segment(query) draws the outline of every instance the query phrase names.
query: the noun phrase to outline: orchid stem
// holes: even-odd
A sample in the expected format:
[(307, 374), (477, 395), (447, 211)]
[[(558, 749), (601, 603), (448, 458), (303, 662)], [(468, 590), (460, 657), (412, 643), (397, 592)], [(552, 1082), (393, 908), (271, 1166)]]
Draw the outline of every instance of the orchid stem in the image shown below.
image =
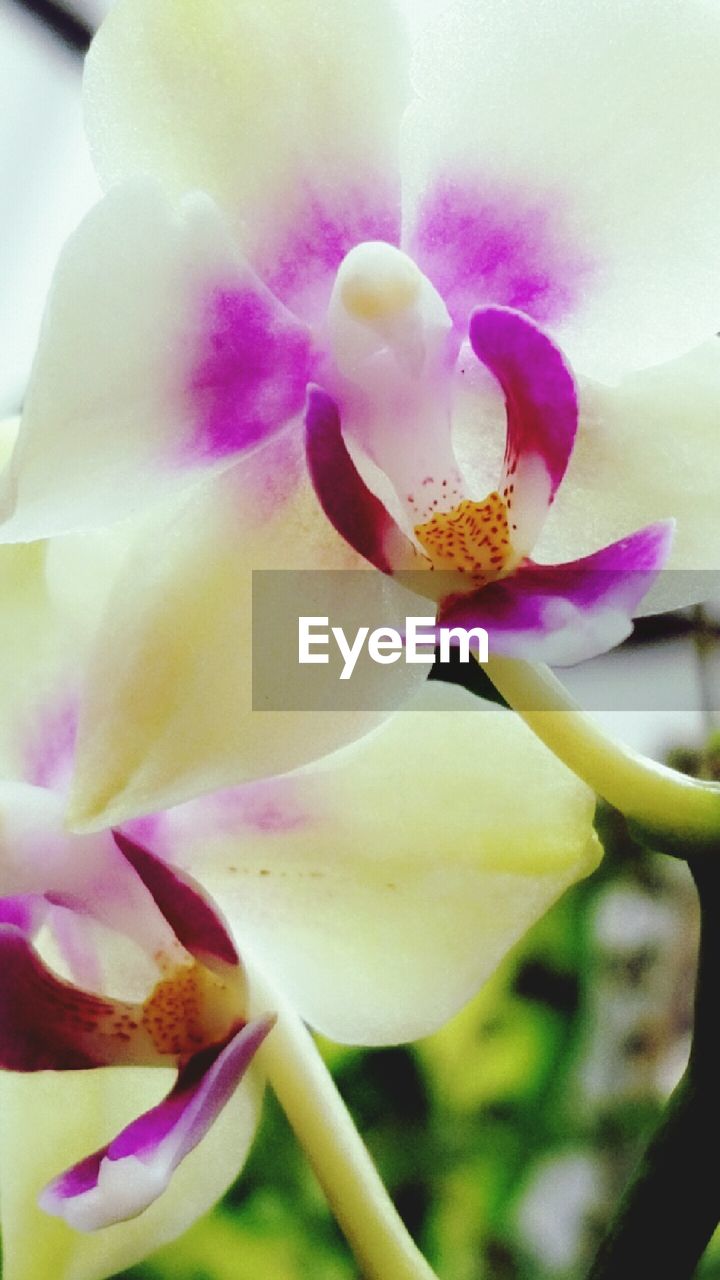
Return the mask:
[[(293, 1011), (281, 1005), (277, 1023), (257, 1056), (299, 1141), (305, 1151), (336, 1218), (352, 1248), (365, 1280), (438, 1280), (409, 1235), (386, 1190), (310, 1033)], [(271, 993), (263, 993), (263, 1008), (277, 1007), (278, 1001)]]
[(492, 657), (485, 667), (486, 673), (508, 704), (552, 751), (579, 777), (628, 818), (657, 834), (667, 832), (675, 840), (699, 847), (720, 842), (720, 787), (716, 783), (689, 777), (654, 761), (612, 738), (580, 708), (548, 668), (512, 659)]

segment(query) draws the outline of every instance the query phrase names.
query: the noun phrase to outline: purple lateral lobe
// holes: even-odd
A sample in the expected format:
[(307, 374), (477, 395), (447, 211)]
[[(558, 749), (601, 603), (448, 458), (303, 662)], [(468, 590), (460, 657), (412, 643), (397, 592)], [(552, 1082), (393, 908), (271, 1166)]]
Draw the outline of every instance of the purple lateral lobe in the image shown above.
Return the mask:
[[(180, 1162), (198, 1145), (233, 1094), (276, 1018), (270, 1014), (248, 1023), (229, 1040), (195, 1055), (180, 1071), (175, 1086), (162, 1102), (131, 1123), (108, 1145), (68, 1169), (46, 1187), (38, 1200), (42, 1208), (82, 1230), (96, 1230), (139, 1214), (162, 1193)], [(114, 1177), (101, 1177), (104, 1165), (107, 1174), (115, 1166)], [(132, 1161), (124, 1171), (121, 1162)]]
[(306, 450), (309, 473), (320, 505), (335, 529), (359, 554), (384, 573), (393, 573), (393, 566), (388, 556), (388, 547), (403, 536), (383, 504), (367, 487), (356, 469), (343, 439), (339, 408), (330, 395), (318, 386), (311, 386), (308, 391), (306, 414)]
[(11, 924), (1, 924), (0, 929), (0, 1068), (22, 1072), (88, 1069), (114, 1061), (115, 1041), (102, 1029), (125, 1011), (119, 1005), (75, 988), (57, 977), (47, 968), (20, 929)]
[(464, 334), (471, 310), (481, 303), (493, 303), (521, 310), (543, 324), (557, 324), (576, 309), (594, 272), (589, 260), (573, 244), (559, 198), (546, 196), (542, 201), (530, 192), (504, 190), (490, 193), (482, 180), (456, 180), (445, 178), (429, 189), (419, 207), (408, 250), (443, 297), (456, 327)]
[(132, 1123), (110, 1145), (107, 1156), (116, 1161), (133, 1154), (141, 1158), (151, 1157), (160, 1142), (172, 1133), (177, 1145), (173, 1167), (201, 1140), (216, 1117), (229, 1100), (257, 1051), (276, 1021), (275, 1015), (268, 1014), (254, 1020), (237, 1031), (225, 1044), (208, 1048), (195, 1055), (180, 1071), (175, 1086), (164, 1102)]
[(306, 194), (287, 234), (260, 257), (260, 272), (270, 289), (292, 309), (309, 321), (316, 321), (324, 314), (336, 272), (347, 253), (358, 243), (381, 240), (393, 244), (399, 244), (399, 199), (396, 193), (384, 192), (380, 183), (375, 183), (372, 206), (368, 202), (369, 184), (338, 197), (337, 192), (331, 204), (326, 197), (311, 193)]
[(549, 474), (551, 500), (565, 473), (573, 448), (578, 424), (578, 401), (573, 375), (560, 349), (534, 322), (520, 312), (502, 307), (492, 306), (476, 310), (471, 317), (469, 330), (471, 343), (476, 355), (498, 381), (505, 396), (507, 412), (507, 435), (505, 461), (508, 477), (514, 474), (518, 461), (529, 455), (539, 457)]
[(449, 599), (441, 607), (438, 620), (442, 626), (484, 627), (488, 633), (491, 653), (566, 666), (597, 656), (623, 640), (632, 630), (631, 619), (667, 559), (671, 545), (674, 522), (666, 521), (651, 525), (585, 558), (559, 565), (539, 565), (527, 560), (514, 574), (470, 594)]
[(195, 428), (191, 446), (191, 459), (220, 460), (245, 452), (275, 434), (288, 420), (301, 412), (312, 365), (311, 339), (308, 330), (259, 282), (215, 288), (206, 303), (201, 342), (187, 385)]
[(224, 923), (199, 886), (188, 874), (173, 867), (120, 831), (113, 831), (113, 837), (117, 846), (143, 882), (178, 939), (188, 952), (201, 959), (213, 958), (234, 966), (239, 965), (239, 957), (231, 937)]

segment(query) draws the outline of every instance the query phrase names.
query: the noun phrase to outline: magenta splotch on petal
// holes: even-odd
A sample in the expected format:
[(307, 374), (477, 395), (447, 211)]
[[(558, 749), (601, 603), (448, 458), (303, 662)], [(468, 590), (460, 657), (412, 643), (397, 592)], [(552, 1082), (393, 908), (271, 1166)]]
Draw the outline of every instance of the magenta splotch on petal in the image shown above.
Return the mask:
[(457, 327), (464, 331), (473, 308), (487, 301), (521, 310), (543, 324), (558, 324), (576, 309), (597, 268), (573, 240), (561, 198), (546, 194), (541, 201), (535, 193), (516, 190), (489, 190), (480, 177), (475, 180), (443, 178), (428, 190), (418, 205), (408, 250), (441, 294)]
[(527, 561), (512, 575), (470, 594), (452, 597), (441, 606), (438, 622), (445, 626), (484, 627), (489, 633), (492, 652), (507, 656), (568, 666), (599, 655), (623, 640), (632, 631), (632, 618), (669, 556), (675, 522), (664, 521), (646, 527), (586, 557), (560, 565), (542, 565)]
[(383, 504), (367, 487), (355, 467), (342, 436), (340, 412), (336, 402), (322, 388), (314, 386), (309, 389), (306, 412), (306, 444), (308, 467), (318, 500), (329, 520), (345, 540), (372, 564), (386, 574), (393, 571), (392, 557), (389, 553), (393, 543), (403, 539), (403, 535)]
[(368, 204), (368, 188), (359, 187), (334, 204), (316, 195), (307, 195), (292, 223), (292, 229), (280, 243), (274, 244), (259, 257), (259, 271), (270, 288), (288, 307), (308, 321), (318, 321), (327, 306), (335, 274), (345, 256), (355, 245), (368, 241), (384, 241), (397, 246), (400, 236), (399, 196), (381, 198), (376, 189), (374, 204)]
[(63, 700), (60, 704), (48, 709), (40, 718), (31, 739), (26, 746), (23, 777), (29, 784), (53, 790), (62, 790), (69, 779), (72, 769), (74, 748), (77, 736), (78, 720), (76, 700), (71, 701)]
[(292, 776), (262, 779), (218, 792), (199, 801), (190, 801), (167, 812), (164, 817), (170, 844), (175, 830), (190, 830), (195, 822), (199, 824), (198, 830), (211, 829), (214, 834), (231, 836), (249, 832), (264, 835), (297, 831), (310, 827), (317, 818), (317, 814), (310, 811), (304, 790)]
[(139, 1214), (163, 1192), (177, 1166), (198, 1145), (233, 1094), (276, 1019), (270, 1013), (243, 1026), (229, 1040), (195, 1054), (180, 1071), (174, 1087), (162, 1102), (129, 1124), (112, 1142), (68, 1169), (46, 1187), (39, 1198), (42, 1209), (66, 1219), (76, 1230), (96, 1230)]
[(292, 778), (265, 779), (225, 793), (220, 797), (221, 805), (224, 799), (227, 808), (220, 813), (220, 825), (225, 824), (231, 832), (235, 822), (247, 829), (265, 835), (283, 834), (307, 828), (314, 820), (301, 796), (301, 790)]
[(270, 838), (312, 828), (322, 817), (317, 803), (309, 804), (306, 792), (295, 777), (286, 775), (281, 777), (263, 779), (220, 791), (181, 804), (154, 816), (151, 835), (144, 818), (133, 819), (123, 825), (123, 834), (140, 843), (150, 845), (157, 856), (174, 863), (176, 858), (189, 864), (201, 864), (204, 851), (212, 851), (218, 841), (227, 838), (238, 840), (249, 836)]
[(312, 346), (309, 333), (259, 281), (256, 286), (219, 287), (211, 292), (206, 303), (201, 350), (196, 354), (186, 388), (195, 427), (190, 446), (191, 457), (217, 461), (247, 451), (273, 435), (301, 411), (312, 366)]
[(204, 894), (199, 885), (186, 873), (174, 868), (120, 831), (113, 833), (116, 845), (148, 889), (160, 911), (180, 942), (190, 953), (203, 959), (212, 957), (232, 966), (239, 965), (239, 958), (231, 936), (217, 911)]
[(275, 1014), (266, 1014), (244, 1025), (223, 1044), (208, 1047), (192, 1057), (180, 1070), (175, 1086), (164, 1102), (132, 1123), (112, 1143), (109, 1152), (111, 1158), (120, 1159), (133, 1154), (143, 1157), (150, 1153), (182, 1122), (182, 1144), (177, 1153), (180, 1159), (197, 1144), (234, 1091), (253, 1057), (275, 1023)]

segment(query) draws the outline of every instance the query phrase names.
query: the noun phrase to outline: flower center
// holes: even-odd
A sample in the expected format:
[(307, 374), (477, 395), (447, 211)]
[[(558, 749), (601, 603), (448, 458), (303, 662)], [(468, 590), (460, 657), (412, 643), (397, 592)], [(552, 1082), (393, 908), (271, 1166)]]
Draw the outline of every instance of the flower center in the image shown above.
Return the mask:
[(415, 536), (430, 560), (430, 568), (471, 574), (474, 585), (479, 586), (501, 574), (511, 554), (508, 510), (505, 502), (498, 492), (492, 492), (482, 504), (465, 498), (447, 512), (437, 512), (428, 520), (415, 526)]
[(228, 983), (198, 963), (174, 968), (170, 975), (160, 980), (144, 1003), (142, 1011), (142, 1024), (159, 1054), (183, 1058), (224, 1039), (241, 1019), (239, 993)]

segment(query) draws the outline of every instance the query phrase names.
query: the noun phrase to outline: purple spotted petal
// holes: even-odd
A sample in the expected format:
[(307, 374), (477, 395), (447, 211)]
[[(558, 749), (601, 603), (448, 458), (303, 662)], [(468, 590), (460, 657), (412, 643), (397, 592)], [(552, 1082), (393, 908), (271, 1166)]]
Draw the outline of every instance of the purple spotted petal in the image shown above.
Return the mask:
[(301, 412), (312, 365), (311, 341), (307, 330), (258, 281), (232, 287), (226, 286), (211, 292), (207, 303), (201, 343), (187, 387), (196, 426), (190, 454), (211, 460), (227, 458), (253, 448)]
[(597, 656), (622, 641), (632, 631), (632, 617), (665, 562), (670, 550), (674, 522), (668, 521), (651, 525), (585, 558), (565, 564), (545, 566), (527, 562), (512, 575), (471, 594), (450, 599), (442, 606), (438, 620), (445, 626), (484, 627), (488, 631), (490, 653), (559, 665), (569, 665)]
[(230, 1041), (195, 1055), (180, 1072), (174, 1088), (161, 1103), (128, 1125), (112, 1142), (60, 1175), (42, 1191), (39, 1202), (44, 1211), (63, 1218), (77, 1230), (93, 1231), (139, 1215), (165, 1190), (176, 1167), (201, 1141), (234, 1092), (276, 1018), (268, 1014), (244, 1026)]
[(368, 561), (384, 573), (392, 573), (408, 542), (381, 501), (368, 489), (355, 467), (343, 439), (339, 409), (335, 401), (321, 387), (313, 386), (309, 388), (306, 412), (306, 449), (309, 472), (320, 504), (329, 520), (345, 540)]
[(470, 322), (470, 340), (477, 356), (499, 382), (505, 396), (507, 416), (507, 432), (504, 476), (500, 486), (507, 498), (513, 546), (526, 555), (536, 540), (548, 508), (565, 473), (574, 446), (578, 417), (577, 393), (572, 373), (561, 351), (541, 329), (525, 315), (508, 308), (488, 307), (474, 312)]
[(191, 876), (174, 868), (120, 831), (114, 831), (113, 836), (116, 844), (143, 882), (178, 939), (189, 952), (202, 960), (215, 959), (233, 966), (239, 965), (239, 958), (231, 936), (217, 911)]
[(46, 967), (20, 928), (12, 924), (1, 924), (0, 929), (0, 1068), (23, 1072), (87, 1069), (123, 1060), (125, 1047), (130, 1039), (129, 1031), (137, 1028), (136, 1007), (85, 992), (60, 979)]

